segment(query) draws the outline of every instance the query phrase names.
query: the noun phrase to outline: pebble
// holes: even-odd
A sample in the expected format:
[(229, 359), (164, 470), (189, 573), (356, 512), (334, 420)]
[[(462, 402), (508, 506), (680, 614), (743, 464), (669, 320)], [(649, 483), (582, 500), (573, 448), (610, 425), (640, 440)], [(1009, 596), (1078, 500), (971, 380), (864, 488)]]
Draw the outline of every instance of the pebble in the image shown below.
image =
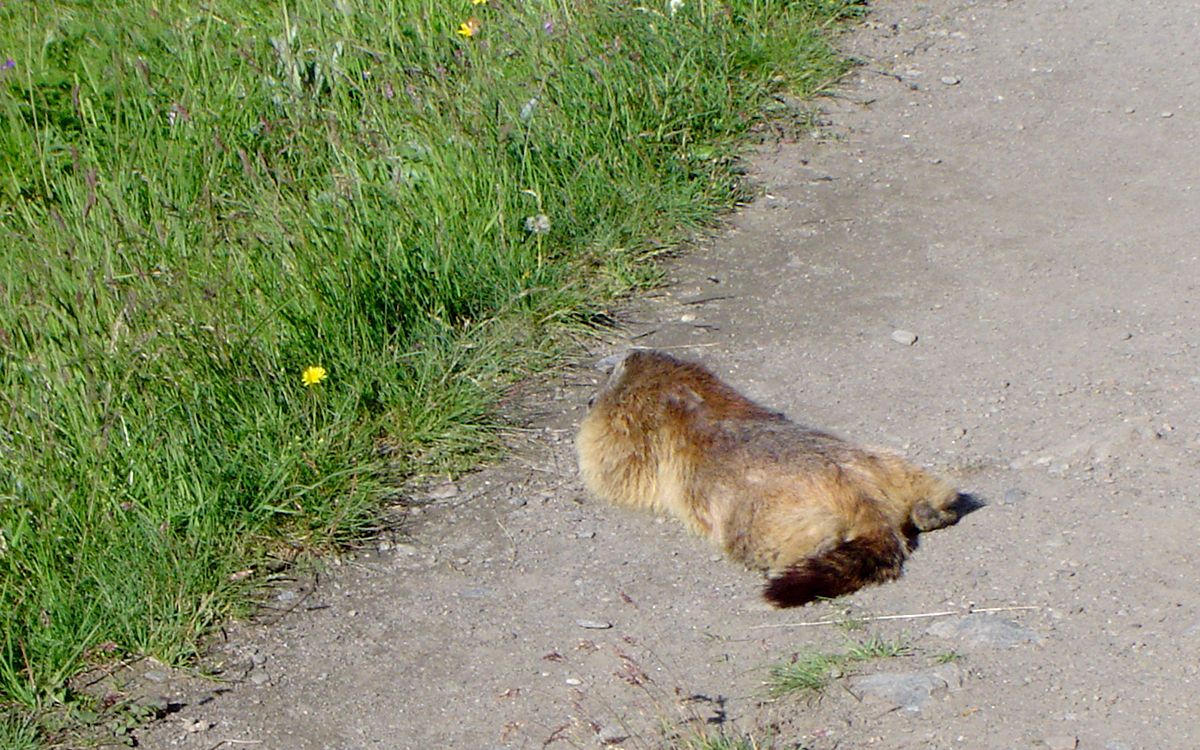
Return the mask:
[(1005, 505), (1014, 505), (1019, 503), (1031, 494), (1018, 487), (1009, 487), (1008, 490), (1004, 490), (1004, 497), (999, 501)]
[(161, 715), (165, 715), (170, 707), (171, 699), (164, 695), (160, 695), (146, 698), (138, 703), (143, 707), (149, 709), (155, 713)]
[(432, 487), (429, 492), (429, 498), (436, 500), (446, 499), (457, 496), (460, 492), (458, 485), (453, 482), (446, 482)]
[(960, 648), (965, 651), (988, 649), (1005, 649), (1028, 643), (1038, 643), (1043, 639), (1032, 630), (1015, 622), (987, 613), (973, 613), (960, 618), (944, 620), (931, 625), (926, 632), (932, 635), (957, 642)]
[(1168, 111), (1164, 111), (1159, 115), (1163, 118), (1169, 118), (1173, 117), (1173, 112)]
[(580, 531), (575, 534), (576, 539), (591, 539), (596, 536), (596, 532), (591, 530), (586, 531)]
[(913, 345), (918, 340), (918, 336), (916, 334), (906, 330), (898, 329), (891, 334), (891, 339), (896, 342), (905, 345)]
[(250, 674), (249, 679), (254, 685), (261, 686), (268, 683), (270, 681), (270, 677), (268, 673), (264, 671), (255, 671)]
[(276, 598), (279, 602), (290, 602), (296, 600), (298, 595), (295, 591), (286, 590), (279, 593)]
[(849, 689), (857, 698), (883, 704), (892, 709), (902, 709), (912, 712), (919, 712), (932, 698), (934, 694), (961, 686), (962, 674), (957, 666), (949, 664), (926, 670), (896, 673), (880, 673), (854, 678), (849, 682)]
[(145, 672), (142, 676), (144, 680), (155, 683), (161, 683), (166, 681), (168, 676), (165, 672), (156, 670), (155, 670)]
[(1077, 737), (1070, 735), (1057, 735), (1045, 738), (1044, 742), (1049, 750), (1075, 750), (1078, 743)]
[(509, 504), (514, 507), (522, 507), (526, 505), (528, 501), (525, 497), (515, 496), (509, 499)]
[(585, 629), (609, 629), (613, 627), (611, 622), (585, 619), (576, 620), (576, 625)]
[(189, 733), (196, 733), (206, 731), (212, 727), (214, 723), (201, 719), (195, 719), (197, 720), (185, 721), (185, 730)]
[(940, 80), (944, 85), (951, 86), (956, 85), (961, 82), (961, 78), (957, 76), (943, 76)]
[(609, 725), (601, 728), (597, 733), (597, 739), (600, 745), (605, 746), (615, 745), (620, 743), (627, 739), (629, 735), (622, 727), (615, 725)]
[(582, 683), (582, 681), (576, 678), (567, 678), (564, 683), (569, 686), (580, 686)]

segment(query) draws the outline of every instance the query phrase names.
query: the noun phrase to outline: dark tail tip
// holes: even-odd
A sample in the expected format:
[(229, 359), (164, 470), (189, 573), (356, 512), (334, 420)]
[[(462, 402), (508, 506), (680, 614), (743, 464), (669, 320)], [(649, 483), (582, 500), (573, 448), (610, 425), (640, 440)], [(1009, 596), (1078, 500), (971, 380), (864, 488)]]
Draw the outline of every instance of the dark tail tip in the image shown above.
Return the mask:
[(821, 598), (832, 598), (855, 590), (858, 585), (848, 585), (847, 581), (830, 576), (826, 570), (815, 569), (809, 561), (785, 571), (782, 575), (769, 579), (764, 587), (763, 596), (775, 606), (781, 608), (800, 606)]
[(900, 575), (905, 554), (902, 542), (895, 534), (885, 532), (871, 537), (860, 537), (842, 544), (820, 557), (810, 557), (779, 575), (768, 580), (763, 591), (763, 596), (774, 605), (781, 608), (801, 606), (817, 599), (837, 597), (854, 591), (865, 585), (895, 579)]

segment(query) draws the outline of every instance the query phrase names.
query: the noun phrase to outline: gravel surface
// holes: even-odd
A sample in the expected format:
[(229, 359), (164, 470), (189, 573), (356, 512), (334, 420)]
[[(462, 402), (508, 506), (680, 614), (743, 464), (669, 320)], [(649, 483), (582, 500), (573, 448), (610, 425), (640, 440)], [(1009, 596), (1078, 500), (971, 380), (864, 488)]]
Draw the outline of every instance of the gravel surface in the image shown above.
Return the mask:
[[(858, 441), (892, 448), (949, 474), (983, 505), (955, 526), (924, 535), (901, 580), (798, 610), (776, 611), (761, 603), (759, 577), (731, 566), (677, 524), (595, 504), (584, 497), (575, 474), (571, 438), (597, 377), (583, 367), (530, 387), (526, 429), (514, 432), (511, 461), (436, 489), (397, 538), (278, 592), (263, 623), (233, 623), (208, 662), (219, 681), (154, 672), (143, 691), (171, 713), (137, 734), (141, 747), (196, 749), (525, 748), (662, 747), (667, 735), (718, 726), (774, 736), (778, 748), (1190, 748), (1200, 746), (1200, 549), (1195, 481), (1200, 449), (1200, 46), (1200, 7), (1193, 3), (895, 1), (876, 3), (870, 20), (844, 42), (865, 63), (823, 106), (827, 137), (764, 147), (751, 166), (763, 193), (717, 237), (671, 266), (671, 284), (627, 311), (625, 335), (596, 357), (634, 343), (697, 358), (760, 402)], [(818, 698), (767, 696), (766, 669), (810, 649), (836, 652), (865, 636), (904, 640), (911, 654), (853, 664)]]

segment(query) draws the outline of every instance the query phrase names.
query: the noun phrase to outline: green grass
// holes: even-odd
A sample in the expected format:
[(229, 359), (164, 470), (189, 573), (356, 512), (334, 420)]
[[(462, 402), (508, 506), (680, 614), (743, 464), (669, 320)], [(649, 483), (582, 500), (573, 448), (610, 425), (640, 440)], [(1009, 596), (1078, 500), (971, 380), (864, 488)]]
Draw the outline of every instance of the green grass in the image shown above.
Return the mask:
[[(0, 704), (35, 709), (71, 700), (66, 680), (85, 665), (136, 653), (178, 664), (192, 655), (199, 637), (244, 601), (232, 574), (264, 561), (331, 548), (371, 529), (382, 477), (457, 470), (494, 445), (492, 405), (506, 384), (559, 356), (572, 335), (590, 327), (603, 300), (658, 278), (649, 257), (703, 226), (742, 195), (731, 156), (773, 91), (813, 92), (845, 69), (826, 41), (829, 24), (860, 7), (836, 0), (688, 0), (672, 15), (665, 4), (399, 0), (258, 2), (254, 1), (0, 3)], [(311, 364), (327, 368), (327, 380), (305, 388), (299, 374)], [(455, 32), (473, 14), (480, 30), (469, 39)]]
[(767, 750), (774, 747), (773, 740), (766, 738), (761, 739), (749, 734), (732, 734), (722, 731), (717, 732), (707, 732), (672, 744), (670, 750)]
[(0, 748), (7, 750), (36, 750), (39, 746), (38, 736), (39, 732), (28, 717), (16, 716), (7, 716), (0, 711)]
[(822, 691), (847, 668), (857, 663), (879, 659), (905, 657), (914, 653), (910, 645), (904, 640), (887, 640), (874, 636), (865, 640), (852, 643), (845, 650), (838, 652), (806, 651), (795, 654), (789, 660), (771, 666), (768, 671), (767, 690), (770, 697), (777, 698), (794, 693), (814, 695)]

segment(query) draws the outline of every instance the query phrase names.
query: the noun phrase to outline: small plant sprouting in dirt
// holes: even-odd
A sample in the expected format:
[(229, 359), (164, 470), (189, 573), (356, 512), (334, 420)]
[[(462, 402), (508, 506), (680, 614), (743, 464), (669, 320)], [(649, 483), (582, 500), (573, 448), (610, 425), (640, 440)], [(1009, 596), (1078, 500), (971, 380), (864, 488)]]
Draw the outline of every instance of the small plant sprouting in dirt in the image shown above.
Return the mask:
[(867, 621), (859, 617), (852, 615), (847, 610), (843, 619), (837, 622), (836, 627), (848, 634), (850, 633), (863, 631), (866, 627)]
[(890, 641), (876, 636), (872, 637), (851, 647), (846, 653), (847, 661), (864, 661), (882, 658), (894, 658), (908, 656), (914, 652), (912, 648), (904, 639), (899, 639)]
[(824, 689), (835, 675), (834, 671), (840, 662), (839, 656), (815, 652), (796, 655), (790, 662), (775, 665), (770, 668), (768, 682), (768, 691), (771, 697), (775, 698), (795, 692), (817, 693)]
[(956, 663), (960, 661), (964, 658), (962, 654), (954, 651), (948, 651), (934, 655), (934, 660), (939, 664), (943, 664)]
[(768, 738), (761, 740), (749, 735), (742, 735), (732, 736), (723, 731), (714, 735), (706, 734), (684, 740), (681, 744), (673, 744), (669, 750), (768, 750), (774, 746), (773, 742)]
[(819, 693), (833, 680), (843, 675), (846, 667), (855, 663), (885, 658), (896, 658), (912, 655), (913, 648), (903, 639), (889, 640), (874, 636), (853, 644), (841, 653), (804, 652), (794, 655), (790, 661), (774, 665), (769, 670), (767, 684), (768, 693), (773, 699), (796, 692), (801, 692), (811, 695)]

